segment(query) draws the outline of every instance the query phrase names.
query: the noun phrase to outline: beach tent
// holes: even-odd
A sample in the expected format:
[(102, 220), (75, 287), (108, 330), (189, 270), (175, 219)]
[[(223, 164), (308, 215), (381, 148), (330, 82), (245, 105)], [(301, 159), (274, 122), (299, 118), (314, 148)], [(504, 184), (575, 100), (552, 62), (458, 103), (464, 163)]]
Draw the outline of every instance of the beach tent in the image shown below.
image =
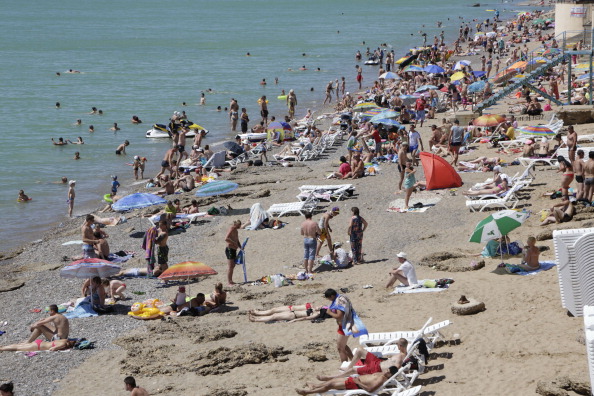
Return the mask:
[(426, 186), (427, 190), (459, 187), (462, 185), (462, 181), (459, 175), (453, 167), (444, 159), (436, 155), (426, 152), (421, 152), (420, 156), (426, 180)]

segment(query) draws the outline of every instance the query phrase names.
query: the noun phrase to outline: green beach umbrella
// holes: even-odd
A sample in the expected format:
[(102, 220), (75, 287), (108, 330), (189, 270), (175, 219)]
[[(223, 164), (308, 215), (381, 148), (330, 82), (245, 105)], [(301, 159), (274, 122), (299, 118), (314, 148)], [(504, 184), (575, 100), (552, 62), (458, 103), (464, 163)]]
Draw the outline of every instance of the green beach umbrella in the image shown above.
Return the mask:
[(523, 223), (530, 215), (526, 212), (522, 212), (514, 210), (504, 210), (493, 214), (478, 223), (469, 241), (479, 243), (483, 243), (502, 237), (523, 224)]
[(360, 103), (356, 104), (353, 108), (353, 111), (358, 112), (356, 111), (361, 112), (366, 111), (374, 108), (378, 108), (377, 104), (374, 102), (362, 102), (364, 103)]

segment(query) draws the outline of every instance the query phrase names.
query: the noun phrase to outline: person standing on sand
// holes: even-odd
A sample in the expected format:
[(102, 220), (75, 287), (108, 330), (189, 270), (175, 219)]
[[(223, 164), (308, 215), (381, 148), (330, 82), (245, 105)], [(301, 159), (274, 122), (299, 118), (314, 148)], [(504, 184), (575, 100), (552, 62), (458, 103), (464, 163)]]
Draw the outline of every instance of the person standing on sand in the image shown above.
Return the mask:
[(155, 176), (155, 180), (159, 180), (160, 176), (164, 174), (167, 169), (171, 173), (172, 173), (171, 166), (170, 168), (172, 160), (175, 158), (178, 149), (176, 145), (166, 152), (165, 156), (162, 161), (161, 164), (161, 169), (159, 173)]
[(69, 189), (67, 194), (68, 212), (68, 217), (72, 217), (73, 208), (74, 204), (75, 196), (75, 187), (76, 181), (72, 179), (69, 183)]
[(465, 128), (460, 127), (458, 119), (456, 119), (453, 126), (451, 127), (449, 136), (448, 138), (450, 146), (450, 150), (453, 156), (453, 159), (451, 163), (454, 167), (457, 167), (458, 158), (459, 154), (459, 150), (462, 144), (464, 136)]
[(30, 343), (34, 342), (41, 335), (45, 336), (48, 341), (63, 340), (67, 339), (69, 334), (69, 324), (68, 319), (58, 312), (58, 308), (56, 304), (49, 305), (49, 317), (40, 320), (32, 324), (30, 327), (31, 334), (27, 342)]
[(313, 273), (313, 269), (317, 247), (317, 238), (321, 233), (319, 226), (312, 220), (312, 216), (311, 212), (305, 212), (305, 221), (301, 225), (301, 234), (304, 239), (304, 264), (305, 272), (309, 274)]
[(235, 261), (237, 257), (237, 250), (241, 249), (241, 245), (239, 241), (238, 230), (241, 226), (241, 220), (235, 220), (230, 228), (227, 233), (225, 239), (227, 246), (225, 249), (225, 253), (227, 260), (228, 268), (227, 273), (227, 277), (228, 285), (231, 286), (236, 285), (233, 281), (233, 276), (234, 268), (236, 264)]
[(134, 377), (129, 376), (124, 379), (125, 389), (127, 391), (131, 392), (130, 395), (133, 396), (149, 396), (149, 394), (147, 390), (137, 385), (135, 380)]
[(333, 253), (333, 245), (331, 235), (332, 230), (330, 226), (330, 220), (336, 216), (339, 215), (340, 211), (338, 207), (334, 207), (329, 211), (325, 212), (321, 217), (318, 223), (319, 228), (320, 232), (318, 239), (318, 244), (316, 254), (318, 257), (325, 240), (331, 253)]
[(288, 108), (289, 118), (292, 119), (294, 118), (295, 110), (297, 103), (297, 99), (293, 89), (292, 88), (287, 96), (287, 104)]
[(232, 131), (236, 131), (237, 121), (239, 116), (238, 115), (239, 108), (238, 103), (236, 99), (232, 98), (229, 107), (229, 115), (232, 126)]
[(96, 258), (94, 246), (96, 243), (92, 226), (95, 220), (94, 215), (88, 214), (85, 219), (84, 223), (81, 227), (82, 238), (82, 242), (83, 258)]
[(362, 72), (362, 68), (358, 65), (355, 66), (357, 71), (356, 81), (358, 82), (359, 88), (360, 89), (362, 89), (362, 79), (363, 81)]
[(360, 216), (359, 209), (358, 207), (352, 207), (351, 209), (352, 215), (349, 226), (347, 232), (349, 236), (352, 250), (353, 258), (353, 264), (355, 265), (363, 263), (362, 244), (364, 231), (368, 228), (368, 224), (365, 219)]
[(156, 248), (157, 264), (154, 271), (154, 276), (158, 277), (160, 275), (166, 270), (168, 269), (168, 258), (169, 248), (167, 244), (168, 238), (168, 222), (165, 220), (160, 220), (159, 223), (157, 233), (154, 241)]
[(265, 126), (269, 125), (268, 124), (268, 115), (269, 113), (267, 107), (267, 102), (265, 94), (264, 96), (263, 96), (259, 99), (260, 111), (261, 116)]
[(326, 97), (323, 104), (325, 105), (327, 103), (331, 103), (332, 99), (333, 86), (333, 82), (331, 80), (327, 85), (325, 90), (326, 92)]
[(325, 314), (335, 319), (338, 325), (337, 347), (341, 362), (350, 361), (354, 358), (351, 349), (347, 346), (349, 336), (357, 337), (368, 334), (368, 332), (365, 326), (358, 316), (347, 296), (339, 294), (333, 289), (327, 289), (324, 294), (325, 298), (332, 302)]
[(575, 152), (576, 154), (578, 136), (574, 129), (573, 125), (569, 125), (568, 128), (567, 136), (567, 140), (566, 144), (568, 148), (569, 158), (571, 162), (575, 161)]

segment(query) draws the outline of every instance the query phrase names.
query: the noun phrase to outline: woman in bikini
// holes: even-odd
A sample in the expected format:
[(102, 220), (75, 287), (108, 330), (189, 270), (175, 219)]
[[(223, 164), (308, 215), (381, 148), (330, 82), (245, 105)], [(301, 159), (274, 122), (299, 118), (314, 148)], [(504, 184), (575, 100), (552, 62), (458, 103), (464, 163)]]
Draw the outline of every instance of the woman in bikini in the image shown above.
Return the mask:
[(559, 169), (558, 172), (561, 172), (563, 176), (561, 182), (561, 186), (562, 196), (564, 199), (568, 199), (570, 185), (574, 178), (574, 172), (572, 164), (562, 156), (558, 156)]
[(309, 302), (303, 305), (278, 307), (265, 311), (250, 311), (248, 316), (250, 321), (255, 322), (284, 321), (294, 322), (304, 320), (311, 320), (326, 316), (325, 315), (328, 307), (313, 307)]
[(73, 348), (77, 341), (67, 339), (63, 340), (47, 341), (42, 341), (41, 339), (37, 339), (30, 343), (25, 343), (13, 344), (0, 347), (0, 351), (21, 351), (25, 352), (34, 351), (56, 351), (68, 349)]
[(215, 285), (215, 291), (209, 295), (204, 304), (212, 309), (213, 309), (222, 305), (226, 303), (227, 293), (223, 290), (223, 286), (220, 282)]

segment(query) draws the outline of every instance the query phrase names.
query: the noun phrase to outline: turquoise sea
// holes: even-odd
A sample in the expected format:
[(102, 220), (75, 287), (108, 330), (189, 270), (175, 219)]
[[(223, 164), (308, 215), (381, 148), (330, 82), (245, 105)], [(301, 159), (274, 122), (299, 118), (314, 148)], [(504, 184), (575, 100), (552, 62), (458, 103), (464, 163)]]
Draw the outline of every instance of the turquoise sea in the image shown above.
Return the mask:
[[(354, 52), (387, 43), (400, 57), (412, 46), (421, 44), (420, 29), (428, 33), (429, 41), (443, 29), (450, 43), (458, 33), (459, 17), (487, 19), (494, 15), (485, 9), (499, 7), (503, 17), (507, 16), (501, 3), (470, 8), (471, 0), (378, 0), (371, 2), (344, 0), (217, 0), (189, 0), (124, 2), (111, 0), (96, 2), (69, 0), (54, 2), (26, 2), (7, 0), (2, 3), (3, 38), (0, 42), (0, 72), (3, 78), (0, 100), (0, 186), (0, 252), (40, 237), (41, 233), (64, 220), (67, 212), (66, 185), (54, 184), (63, 176), (77, 181), (75, 215), (81, 215), (101, 205), (101, 197), (110, 190), (110, 174), (118, 175), (124, 192), (133, 172), (127, 164), (135, 154), (149, 157), (146, 175), (153, 177), (169, 141), (147, 139), (143, 136), (153, 123), (166, 123), (172, 112), (185, 110), (191, 120), (210, 130), (206, 143), (214, 144), (232, 138), (227, 114), (215, 111), (217, 106), (226, 107), (232, 97), (238, 99), (240, 107), (247, 107), (252, 123), (259, 121), (257, 99), (264, 94), (269, 97), (271, 114), (281, 118), (287, 112), (283, 102), (276, 99), (282, 90), (294, 89), (298, 97), (297, 117), (303, 116), (307, 108), (323, 101), (325, 84), (342, 76), (347, 78), (347, 91), (356, 89)], [(52, 146), (50, 137), (75, 140), (80, 135), (86, 145)], [(130, 141), (127, 156), (115, 156), (115, 148), (126, 139)], [(365, 67), (364, 83), (372, 83), (377, 74), (377, 67)], [(15, 202), (20, 188), (34, 199), (25, 204)], [(205, 106), (198, 106), (200, 93), (209, 89)], [(138, 115), (144, 123), (136, 126), (130, 123), (131, 115)], [(88, 114), (93, 106), (104, 111), (102, 116)], [(108, 130), (115, 121), (122, 129), (116, 133)], [(69, 69), (80, 70), (82, 74), (64, 74)], [(80, 152), (81, 160), (73, 160), (75, 150)], [(443, 20), (443, 28), (436, 28), (436, 20)], [(264, 87), (258, 84), (264, 77), (269, 84)], [(95, 133), (88, 133), (89, 124), (95, 127)], [(73, 126), (77, 119), (82, 119), (82, 126)], [(300, 69), (304, 64), (308, 71), (288, 71)]]

